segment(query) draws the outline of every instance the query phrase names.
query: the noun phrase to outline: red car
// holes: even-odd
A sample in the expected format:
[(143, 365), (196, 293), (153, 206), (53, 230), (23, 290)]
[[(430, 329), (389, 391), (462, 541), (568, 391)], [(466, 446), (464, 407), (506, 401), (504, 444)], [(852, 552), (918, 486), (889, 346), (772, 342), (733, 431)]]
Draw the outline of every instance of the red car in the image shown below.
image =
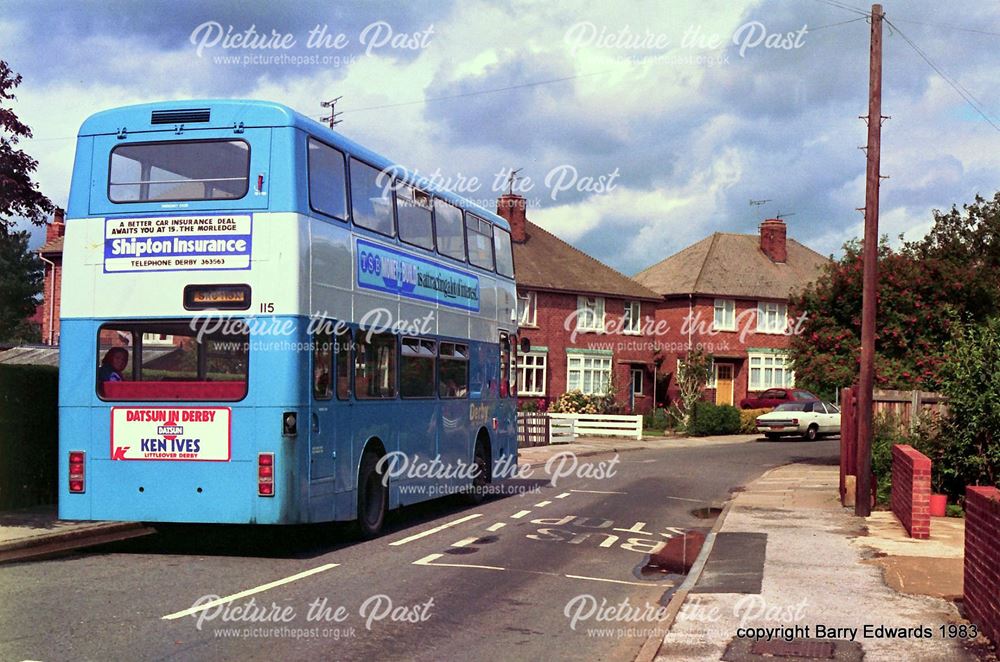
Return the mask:
[(744, 398), (740, 403), (740, 408), (745, 409), (772, 408), (782, 403), (795, 401), (818, 400), (817, 396), (805, 390), (789, 388), (773, 388), (765, 391), (755, 397)]

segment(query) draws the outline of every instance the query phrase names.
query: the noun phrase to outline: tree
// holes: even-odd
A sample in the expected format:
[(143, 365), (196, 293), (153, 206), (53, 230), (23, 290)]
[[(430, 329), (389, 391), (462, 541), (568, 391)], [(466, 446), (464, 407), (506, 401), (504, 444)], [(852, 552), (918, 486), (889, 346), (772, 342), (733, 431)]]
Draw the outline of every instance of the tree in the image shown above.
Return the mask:
[(36, 296), (41, 290), (43, 278), (43, 266), (37, 255), (28, 248), (29, 232), (9, 232), (0, 229), (0, 340), (19, 342), (25, 342), (37, 339), (30, 323), (25, 321), (34, 313), (37, 305)]
[[(945, 344), (952, 339), (959, 322), (981, 322), (996, 308), (1000, 294), (1000, 193), (989, 201), (977, 197), (975, 204), (944, 213), (934, 210), (935, 224), (926, 238), (893, 251), (883, 239), (879, 247), (879, 278), (875, 357), (877, 388), (938, 390), (946, 355)], [(791, 350), (798, 385), (821, 392), (830, 392), (858, 381), (862, 295), (862, 243), (855, 240), (845, 244), (843, 257), (827, 266), (818, 280), (790, 300), (793, 320), (806, 313), (801, 334), (792, 337)]]
[(0, 60), (0, 236), (10, 232), (14, 217), (23, 217), (38, 225), (42, 225), (54, 209), (53, 203), (39, 191), (32, 177), (37, 167), (37, 161), (23, 151), (16, 148), (21, 138), (30, 138), (32, 134), (30, 128), (18, 119), (17, 115), (7, 105), (16, 98), (12, 91), (22, 82), (22, 77), (11, 70), (6, 61)]
[(679, 391), (679, 401), (673, 405), (675, 416), (681, 423), (684, 429), (689, 429), (691, 424), (691, 417), (697, 403), (701, 398), (711, 373), (711, 362), (709, 356), (701, 349), (687, 351), (686, 356), (678, 362), (677, 377), (677, 384)]

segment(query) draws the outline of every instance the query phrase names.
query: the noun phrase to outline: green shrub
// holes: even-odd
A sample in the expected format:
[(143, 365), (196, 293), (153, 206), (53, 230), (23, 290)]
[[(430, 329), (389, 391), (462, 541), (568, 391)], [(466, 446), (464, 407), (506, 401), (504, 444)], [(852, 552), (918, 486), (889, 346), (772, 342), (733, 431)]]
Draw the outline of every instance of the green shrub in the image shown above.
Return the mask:
[(692, 419), (688, 429), (688, 433), (697, 436), (721, 435), (734, 434), (739, 432), (741, 424), (739, 410), (729, 405), (717, 405), (704, 401), (700, 401), (695, 404)]
[(759, 408), (757, 409), (747, 409), (739, 411), (740, 419), (740, 426), (739, 433), (752, 434), (757, 432), (756, 425), (756, 418), (773, 410), (770, 408)]
[(676, 429), (679, 425), (676, 415), (671, 411), (664, 408), (659, 408), (643, 416), (643, 428), (647, 431), (664, 431), (668, 429)]

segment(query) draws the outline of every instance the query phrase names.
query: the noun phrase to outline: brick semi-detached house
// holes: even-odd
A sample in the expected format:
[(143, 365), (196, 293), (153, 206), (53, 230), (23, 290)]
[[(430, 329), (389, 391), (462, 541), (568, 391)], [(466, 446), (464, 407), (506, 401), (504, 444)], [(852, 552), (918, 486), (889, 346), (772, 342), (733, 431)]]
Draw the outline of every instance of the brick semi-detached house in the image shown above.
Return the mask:
[(654, 375), (662, 360), (654, 347), (656, 338), (643, 334), (643, 317), (652, 322), (661, 299), (658, 294), (577, 249), (527, 220), (524, 197), (508, 194), (498, 200), (498, 213), (510, 222), (519, 299), (520, 336), (530, 340), (531, 352), (519, 355), (519, 402), (542, 400), (545, 407), (566, 391), (578, 389), (586, 393), (606, 393), (611, 383), (619, 401), (638, 413), (652, 409)]
[(42, 343), (48, 345), (58, 345), (60, 329), (59, 324), (62, 272), (62, 256), (65, 230), (64, 213), (62, 209), (56, 209), (53, 220), (46, 225), (46, 241), (37, 251), (44, 264), (44, 276), (42, 300), (33, 319), (40, 320)]
[[(786, 224), (779, 219), (767, 219), (760, 226), (758, 235), (715, 233), (637, 274), (634, 279), (663, 297), (656, 312), (658, 322), (670, 328), (660, 339), (669, 348), (702, 346), (712, 357), (714, 364), (707, 397), (719, 404), (738, 404), (748, 395), (771, 387), (794, 386), (794, 376), (787, 351), (797, 320), (787, 320), (789, 295), (816, 279), (829, 259), (786, 236)], [(684, 351), (673, 351), (663, 371), (675, 371)], [(670, 397), (677, 397), (673, 381), (668, 392)]]

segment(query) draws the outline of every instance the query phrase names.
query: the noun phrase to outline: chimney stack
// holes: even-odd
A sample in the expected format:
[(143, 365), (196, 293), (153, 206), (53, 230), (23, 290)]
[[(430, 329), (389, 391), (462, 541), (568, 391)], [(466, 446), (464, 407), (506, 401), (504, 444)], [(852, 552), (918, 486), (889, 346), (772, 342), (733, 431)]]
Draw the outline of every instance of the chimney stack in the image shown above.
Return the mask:
[(57, 207), (54, 212), (53, 219), (46, 227), (46, 243), (50, 242), (60, 237), (64, 236), (65, 231), (64, 214), (64, 210)]
[(760, 226), (760, 248), (771, 261), (777, 263), (784, 263), (787, 261), (786, 224), (781, 219), (766, 219)]
[(507, 220), (511, 228), (511, 237), (513, 242), (518, 243), (523, 243), (527, 240), (526, 229), (526, 201), (524, 197), (514, 194), (508, 193), (500, 196), (497, 201), (497, 214)]

